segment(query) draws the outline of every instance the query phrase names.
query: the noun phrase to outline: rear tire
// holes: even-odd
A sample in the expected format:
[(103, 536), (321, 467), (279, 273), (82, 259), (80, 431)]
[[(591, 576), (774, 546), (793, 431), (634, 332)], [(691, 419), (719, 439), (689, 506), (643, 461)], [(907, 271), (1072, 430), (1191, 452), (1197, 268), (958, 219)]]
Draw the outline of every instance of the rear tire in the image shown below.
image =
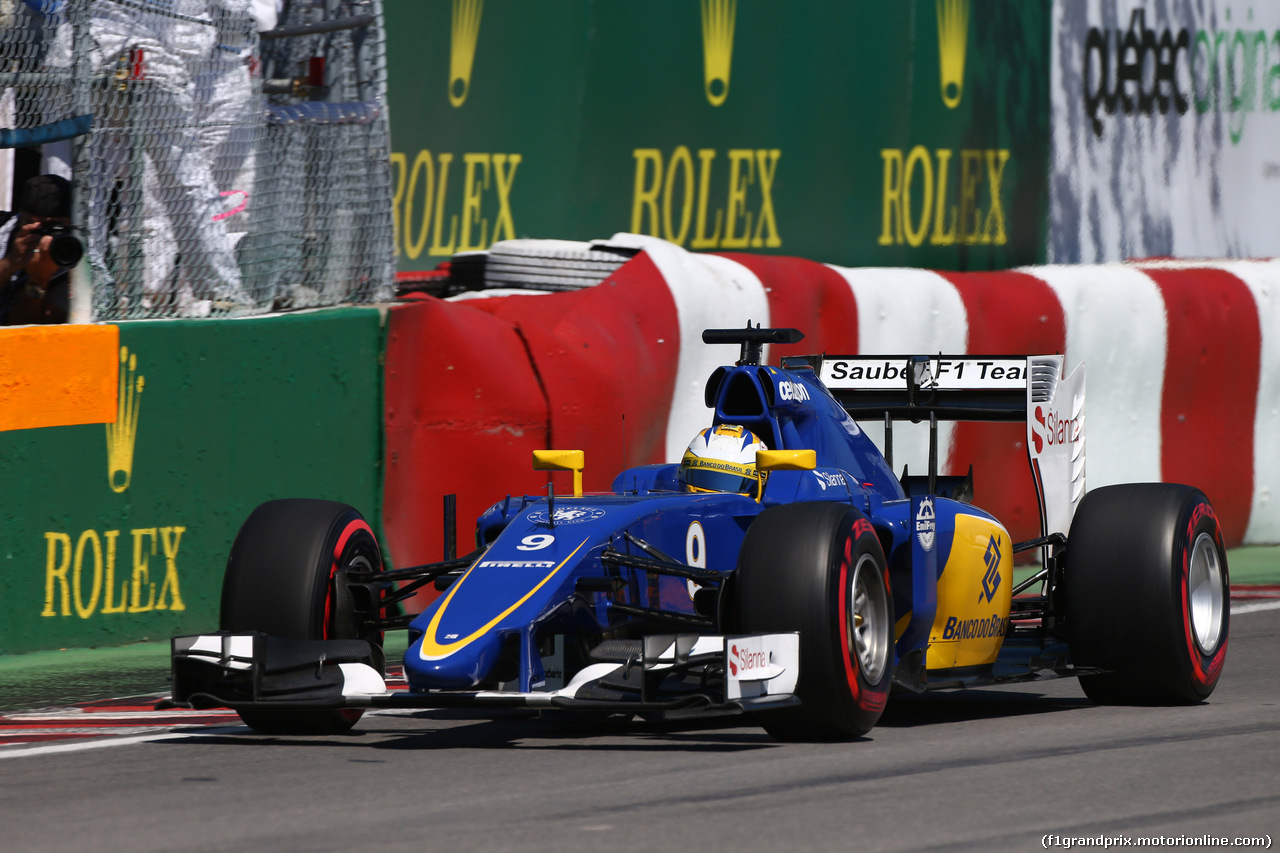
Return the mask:
[(766, 731), (779, 740), (798, 741), (846, 740), (863, 735), (873, 727), (883, 711), (891, 684), (893, 651), (893, 612), (885, 556), (871, 524), (859, 510), (837, 503), (799, 503), (767, 509), (750, 527), (744, 541), (731, 592), (737, 604), (736, 626), (744, 632), (800, 632), (799, 706), (756, 714)]
[[(258, 631), (276, 637), (296, 639), (365, 639), (373, 648), (375, 669), (383, 671), (382, 636), (378, 631), (361, 632), (349, 592), (338, 576), (347, 569), (382, 570), (381, 555), (373, 532), (358, 511), (342, 503), (305, 499), (284, 499), (261, 504), (243, 524), (231, 549), (222, 590), (220, 628), (232, 632)], [(348, 731), (363, 713), (355, 709), (276, 709), (250, 708), (237, 711), (243, 722), (258, 731), (271, 734), (334, 734)]]
[(1214, 691), (1224, 663), (1228, 637), (1230, 596), (1227, 564), (1220, 526), (1204, 493), (1189, 486), (1166, 484), (1129, 484), (1096, 489), (1084, 497), (1071, 526), (1064, 573), (1064, 599), (1073, 664), (1110, 670), (1080, 677), (1086, 696), (1101, 704), (1194, 704), (1202, 701)]

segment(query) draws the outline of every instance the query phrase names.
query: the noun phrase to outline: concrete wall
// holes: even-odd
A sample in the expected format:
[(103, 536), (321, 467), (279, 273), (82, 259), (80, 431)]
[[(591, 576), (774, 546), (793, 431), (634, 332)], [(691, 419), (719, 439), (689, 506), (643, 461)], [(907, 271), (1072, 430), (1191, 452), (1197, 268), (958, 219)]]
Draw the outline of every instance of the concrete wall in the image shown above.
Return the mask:
[[(239, 524), (261, 500), (295, 496), (324, 497), (352, 503), (376, 522), (380, 513), (382, 311), (369, 307), (234, 321), (175, 321), (128, 323), (118, 326), (118, 347), (106, 351), (110, 371), (118, 376), (109, 425), (95, 423), (0, 431), (0, 653), (166, 639), (174, 633), (216, 628), (223, 566)], [(11, 351), (23, 330), (0, 330), (0, 351)], [(74, 337), (78, 326), (45, 331)], [(97, 362), (84, 371), (101, 372)]]

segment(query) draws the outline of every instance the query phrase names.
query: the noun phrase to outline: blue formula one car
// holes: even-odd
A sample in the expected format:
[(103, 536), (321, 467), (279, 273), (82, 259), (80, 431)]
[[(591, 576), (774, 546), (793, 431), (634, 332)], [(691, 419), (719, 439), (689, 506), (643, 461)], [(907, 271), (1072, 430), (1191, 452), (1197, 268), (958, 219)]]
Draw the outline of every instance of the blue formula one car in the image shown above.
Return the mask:
[[(871, 730), (893, 691), (913, 692), (1074, 675), (1098, 703), (1194, 703), (1210, 695), (1222, 669), (1228, 635), (1228, 571), (1220, 527), (1204, 494), (1188, 485), (1113, 485), (1084, 494), (1084, 370), (1064, 376), (1062, 356), (812, 356), (784, 358), (780, 368), (760, 364), (761, 346), (799, 342), (799, 331), (748, 327), (706, 331), (704, 342), (740, 346), (739, 361), (714, 371), (705, 388), (713, 424), (695, 438), (682, 462), (625, 469), (605, 494), (581, 494), (581, 451), (536, 451), (535, 468), (574, 471), (573, 495), (505, 497), (478, 518), (474, 553), (444, 563), (384, 571), (375, 536), (356, 510), (323, 500), (280, 500), (262, 505), (246, 520), (232, 547), (223, 586), (220, 632), (173, 639), (173, 704), (188, 707), (230, 706), (251, 728), (270, 733), (333, 733), (348, 729), (367, 708), (531, 708), (661, 718), (746, 712), (779, 739), (843, 739)], [(1000, 521), (972, 504), (972, 478), (937, 475), (937, 422), (945, 420), (1026, 421), (1029, 460), (1040, 497), (1043, 536), (1015, 545)], [(930, 465), (925, 475), (895, 477), (892, 468), (893, 422), (930, 423)], [(408, 628), (404, 691), (386, 689), (383, 632)], [(398, 616), (398, 605), (430, 582), (443, 593), (417, 616)], [(1015, 585), (1014, 554), (1039, 549), (1041, 568)], [(885, 424), (884, 454), (858, 424)]]

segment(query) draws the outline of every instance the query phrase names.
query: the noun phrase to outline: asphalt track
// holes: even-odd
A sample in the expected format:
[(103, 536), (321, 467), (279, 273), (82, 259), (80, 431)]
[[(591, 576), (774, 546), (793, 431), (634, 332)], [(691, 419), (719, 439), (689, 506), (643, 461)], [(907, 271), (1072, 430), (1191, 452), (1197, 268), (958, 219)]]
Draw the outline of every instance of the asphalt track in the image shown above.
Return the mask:
[[(1094, 707), (1073, 680), (892, 700), (881, 724), (861, 741), (844, 744), (780, 744), (742, 721), (699, 726), (657, 727), (509, 716), (494, 720), (444, 712), (368, 715), (351, 735), (331, 738), (275, 738), (255, 735), (220, 713), (161, 721), (143, 700), (10, 716), (5, 721), (54, 735), (0, 748), (0, 851), (223, 851), (707, 849), (716, 850), (1039, 850), (1045, 837), (1280, 837), (1280, 658), (1280, 608), (1265, 597), (1235, 600), (1226, 670), (1210, 702), (1189, 708)], [(114, 738), (95, 735), (86, 720), (96, 714), (115, 720)]]

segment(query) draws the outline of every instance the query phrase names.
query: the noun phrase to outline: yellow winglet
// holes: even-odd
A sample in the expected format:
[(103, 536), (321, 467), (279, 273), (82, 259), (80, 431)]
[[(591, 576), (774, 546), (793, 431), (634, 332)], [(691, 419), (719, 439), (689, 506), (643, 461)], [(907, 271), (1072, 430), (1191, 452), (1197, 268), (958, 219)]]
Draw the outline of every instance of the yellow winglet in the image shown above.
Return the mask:
[(583, 450), (534, 450), (533, 455), (533, 470), (555, 471), (560, 470), (574, 471), (574, 496), (579, 498), (582, 494), (582, 472), (585, 466), (585, 455)]
[[(771, 471), (792, 470), (813, 470), (816, 466), (816, 451), (809, 449), (804, 450), (758, 450), (756, 456), (756, 469), (764, 475)], [(762, 500), (765, 477), (761, 476), (757, 489), (756, 501)]]
[(766, 472), (782, 470), (813, 470), (816, 466), (816, 451), (811, 449), (804, 450), (765, 450), (757, 451), (756, 465), (758, 470)]

